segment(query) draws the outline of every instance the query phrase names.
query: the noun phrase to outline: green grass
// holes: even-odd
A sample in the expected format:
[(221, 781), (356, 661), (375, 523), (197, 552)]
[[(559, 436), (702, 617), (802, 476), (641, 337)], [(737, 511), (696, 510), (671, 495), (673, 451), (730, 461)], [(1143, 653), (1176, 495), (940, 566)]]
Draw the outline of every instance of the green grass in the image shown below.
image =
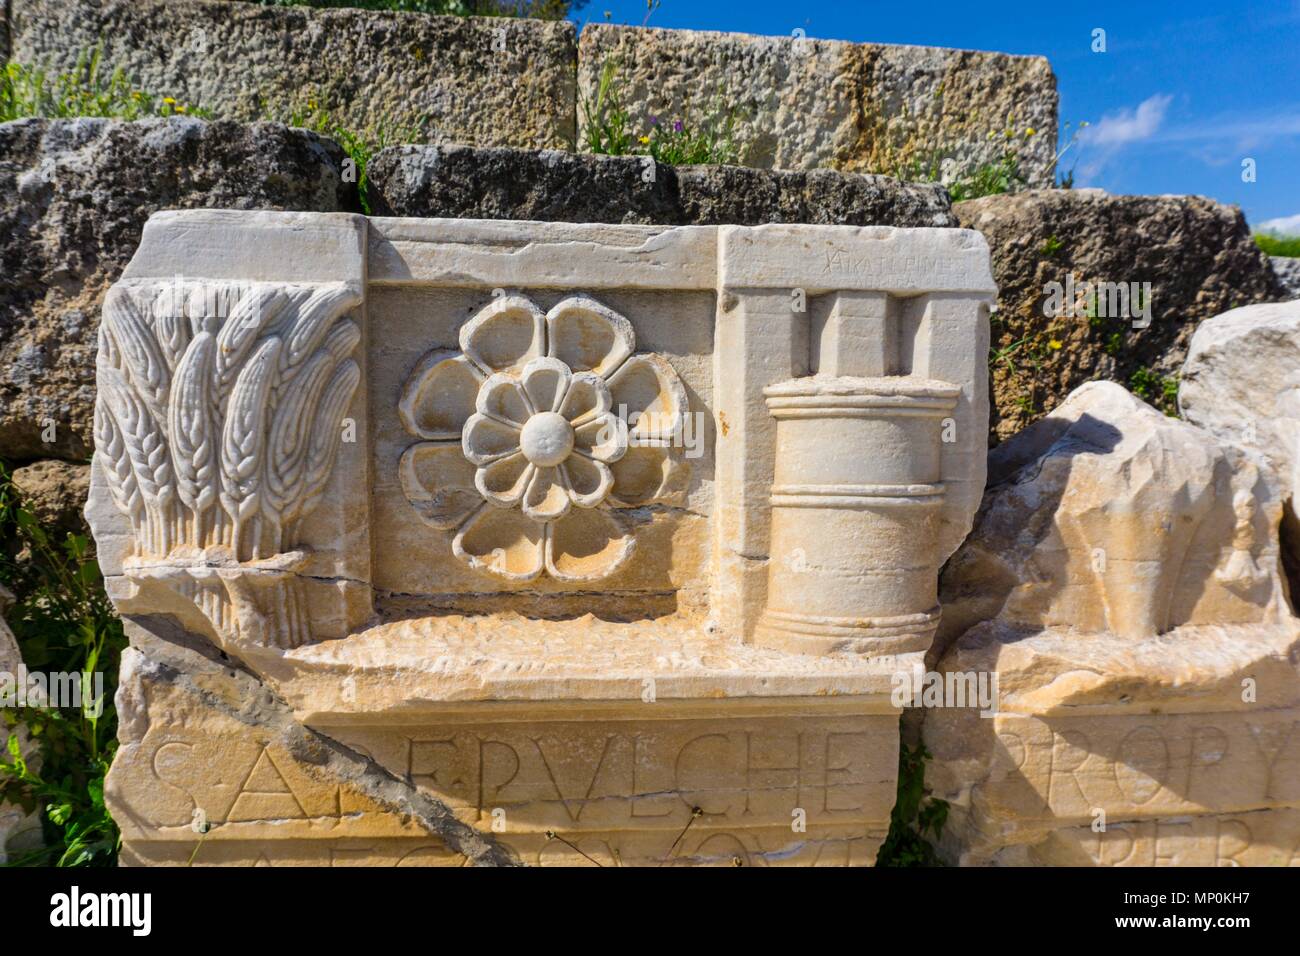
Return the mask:
[(1028, 183), (1021, 171), (1017, 157), (1008, 151), (998, 163), (987, 163), (980, 166), (970, 174), (957, 180), (947, 188), (951, 201), (956, 202), (1001, 194), (1022, 189)]
[(1287, 257), (1300, 257), (1300, 236), (1282, 236), (1266, 233), (1255, 233), (1253, 237), (1255, 242), (1264, 252), (1272, 256)]
[(0, 74), (0, 122), (32, 117), (53, 118), (97, 117), (136, 120), (150, 117), (184, 115), (210, 117), (207, 111), (167, 96), (147, 92), (134, 86), (120, 68), (107, 75), (101, 70), (100, 50), (81, 53), (74, 69), (65, 73), (50, 75), (40, 68), (16, 63), (8, 63)]
[(932, 757), (922, 744), (912, 749), (902, 743), (900, 747), (897, 798), (892, 812), (889, 832), (878, 853), (876, 865), (891, 867), (932, 867), (944, 865), (926, 836), (928, 832), (935, 841), (940, 837), (949, 812), (949, 803), (930, 797), (924, 785), (924, 763)]
[(1178, 417), (1178, 408), (1177, 401), (1179, 384), (1177, 378), (1160, 376), (1145, 366), (1135, 371), (1130, 378), (1130, 389), (1135, 395), (1151, 404), (1170, 417)]
[[(15, 594), (16, 602), (6, 615), (26, 666), (33, 671), (81, 673), (87, 681), (96, 672), (102, 673), (105, 698), (98, 713), (87, 699), (79, 709), (36, 707), (0, 710), (0, 796), (29, 810), (39, 807), (46, 847), (11, 860), (11, 865), (113, 866), (120, 844), (119, 831), (103, 803), (104, 779), (116, 749), (117, 718), (113, 705), (120, 653), (126, 645), (121, 623), (104, 591), (102, 578), (86, 536), (68, 534), (59, 542), (18, 501), (7, 468), (0, 462), (0, 538), (7, 546), (0, 558), (0, 580)], [(20, 720), (26, 725), (42, 757), (37, 772), (20, 757), (13, 725)]]
[(292, 127), (300, 127), (330, 138), (337, 142), (352, 162), (360, 203), (365, 214), (371, 213), (368, 191), (369, 183), (367, 169), (370, 159), (381, 150), (389, 146), (420, 141), (419, 123), (401, 127), (386, 117), (378, 118), (370, 130), (357, 130), (345, 124), (329, 110), (310, 100), (305, 107), (293, 108), (286, 117), (266, 116), (270, 121), (283, 122)]
[(583, 145), (588, 153), (608, 155), (649, 155), (657, 162), (669, 165), (692, 165), (696, 164), (733, 165), (738, 163), (740, 151), (735, 139), (736, 109), (723, 109), (717, 102), (711, 114), (701, 119), (692, 117), (689, 107), (680, 118), (668, 118), (650, 115), (637, 120), (629, 113), (623, 102), (617, 62), (610, 58), (603, 63), (595, 95), (580, 100), (584, 123)]

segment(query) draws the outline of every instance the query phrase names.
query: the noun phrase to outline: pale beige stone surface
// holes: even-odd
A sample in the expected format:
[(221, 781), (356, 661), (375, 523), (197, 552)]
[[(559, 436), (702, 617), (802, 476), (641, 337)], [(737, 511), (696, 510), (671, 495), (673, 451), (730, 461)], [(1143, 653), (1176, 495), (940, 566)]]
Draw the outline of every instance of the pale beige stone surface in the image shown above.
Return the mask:
[[(735, 133), (744, 164), (777, 169), (808, 169), (827, 166), (857, 172), (877, 172), (913, 179), (930, 172), (948, 182), (1012, 153), (1031, 186), (1049, 186), (1054, 177), (1058, 101), (1054, 76), (1045, 57), (881, 44), (858, 44), (803, 36), (756, 36), (743, 34), (641, 28), (595, 23), (586, 25), (579, 40), (578, 99), (594, 100), (605, 63), (617, 63), (623, 103), (638, 130), (647, 128), (650, 115), (667, 124), (683, 118), (695, 128), (734, 109)], [(588, 121), (579, 105), (579, 140)]]
[(1284, 499), (1294, 495), (1300, 439), (1300, 301), (1240, 307), (1202, 322), (1193, 334), (1180, 379), (1179, 411), (1189, 421), (1215, 434), (1220, 440), (1249, 448), (1264, 457), (1275, 469)]
[[(185, 863), (196, 845), (208, 863), (870, 864), (887, 830), (896, 787), (899, 703), (892, 696), (895, 673), (919, 665), (933, 632), (937, 569), (968, 529), (983, 482), (989, 281), (988, 250), (978, 235), (954, 230), (792, 226), (683, 228), (199, 212), (154, 216), (136, 258), (108, 297), (100, 349), (97, 448), (88, 515), (100, 546), (109, 589), (133, 637), (119, 698), (123, 740), (106, 799), (125, 827), (127, 862)], [(793, 497), (822, 523), (864, 518), (842, 539), (792, 538), (798, 527), (767, 519)], [(827, 605), (827, 582), (869, 562), (870, 572)], [(229, 671), (193, 653), (214, 645), (242, 666)], [(775, 641), (759, 625), (764, 608), (783, 628)], [(195, 833), (196, 810), (212, 825)]]
[[(1001, 690), (998, 715), (985, 719), (972, 709), (934, 709), (925, 713), (924, 741), (935, 757), (927, 772), (927, 786), (953, 807), (940, 849), (953, 861), (969, 865), (1012, 862), (1087, 866), (1087, 854), (1100, 865), (1213, 864), (1246, 853), (1243, 863), (1289, 863), (1300, 849), (1300, 685), (1293, 661), (1300, 644), (1300, 630), (1290, 621), (1267, 626), (1189, 627), (1144, 640), (1056, 629), (1024, 635), (995, 623), (980, 625), (957, 642), (938, 667), (942, 673), (996, 670)], [(1189, 841), (1174, 858), (1164, 845), (1168, 840)], [(1247, 826), (1220, 829), (1237, 815)], [(1221, 839), (1233, 844), (1232, 853), (1218, 846)], [(1249, 685), (1255, 699), (1242, 700)]]
[(1300, 674), (1300, 622), (1293, 616), (1280, 575), (1277, 536), (1281, 507), (1265, 465), (1199, 427), (1167, 418), (1109, 382), (1078, 388), (1058, 410), (1002, 446), (993, 457), (991, 483), (971, 536), (946, 568), (942, 587), (951, 638), (936, 667), (946, 682), (996, 674), (997, 713), (941, 705), (925, 710), (921, 737), (933, 756), (925, 782), (952, 809), (939, 849), (951, 861), (969, 865), (1282, 865), (1294, 860), (1300, 845)]
[(1136, 638), (1151, 637), (1185, 624), (1231, 624), (1272, 620), (1286, 608), (1276, 532), (1282, 506), (1264, 471), (1239, 449), (1192, 425), (1164, 416), (1115, 383), (1097, 382), (1080, 387), (1058, 409), (992, 453), (990, 483), (972, 536), (950, 562), (940, 587), (946, 613), (939, 637), (940, 646), (981, 620), (994, 619), (1029, 627), (1063, 626)]

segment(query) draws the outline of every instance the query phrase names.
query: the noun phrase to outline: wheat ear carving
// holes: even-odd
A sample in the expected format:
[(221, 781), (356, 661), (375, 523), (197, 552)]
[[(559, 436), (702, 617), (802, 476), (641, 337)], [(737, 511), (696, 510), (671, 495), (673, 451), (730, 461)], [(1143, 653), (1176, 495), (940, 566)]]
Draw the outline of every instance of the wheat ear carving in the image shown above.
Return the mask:
[(108, 293), (101, 325), (95, 422), (96, 450), (113, 502), (130, 518), (140, 557), (161, 558), (180, 550), (243, 561), (263, 559), (295, 549), (298, 524), (319, 501), (338, 454), (344, 416), (360, 381), (360, 369), (351, 356), (360, 339), (360, 329), (346, 314), (362, 300), (358, 288), (345, 282), (320, 285), (178, 283), (161, 285), (117, 285)]

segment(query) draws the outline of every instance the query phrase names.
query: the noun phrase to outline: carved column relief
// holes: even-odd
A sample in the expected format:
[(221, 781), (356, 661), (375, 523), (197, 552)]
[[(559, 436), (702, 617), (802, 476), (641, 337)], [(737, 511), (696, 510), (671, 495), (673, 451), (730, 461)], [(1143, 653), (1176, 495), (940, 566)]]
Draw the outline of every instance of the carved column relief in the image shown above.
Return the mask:
[(983, 488), (987, 390), (987, 302), (993, 292), (985, 247), (977, 235), (952, 231), (827, 228), (814, 241), (796, 227), (723, 228), (719, 253), (722, 290), (718, 334), (719, 413), (738, 439), (719, 448), (719, 484), (726, 489), (719, 507), (715, 591), (720, 618), (760, 646), (804, 654), (850, 653), (884, 655), (923, 652), (933, 639), (939, 616), (936, 581), (939, 567), (968, 531)]

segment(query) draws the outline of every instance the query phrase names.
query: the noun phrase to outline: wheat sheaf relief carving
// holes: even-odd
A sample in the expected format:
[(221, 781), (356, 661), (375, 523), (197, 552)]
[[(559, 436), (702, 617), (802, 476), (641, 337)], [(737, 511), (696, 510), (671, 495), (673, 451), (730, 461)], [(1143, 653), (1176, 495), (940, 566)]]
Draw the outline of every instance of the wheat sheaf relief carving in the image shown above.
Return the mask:
[[(250, 583), (228, 572), (241, 568), (262, 572), (255, 589), (261, 602), (252, 618), (285, 617), (293, 632), (273, 639), (293, 646), (305, 640), (306, 618), (293, 572), (303, 556), (296, 549), (298, 525), (319, 502), (339, 451), (343, 415), (358, 385), (361, 371), (352, 357), (361, 331), (345, 314), (362, 300), (358, 288), (348, 284), (213, 283), (179, 281), (147, 284), (118, 284), (107, 294), (100, 331), (95, 418), (96, 455), (115, 505), (129, 517), (136, 543), (127, 574), (168, 578), (203, 607), (221, 632), (235, 626), (250, 599)], [(275, 633), (264, 619), (254, 630)]]

